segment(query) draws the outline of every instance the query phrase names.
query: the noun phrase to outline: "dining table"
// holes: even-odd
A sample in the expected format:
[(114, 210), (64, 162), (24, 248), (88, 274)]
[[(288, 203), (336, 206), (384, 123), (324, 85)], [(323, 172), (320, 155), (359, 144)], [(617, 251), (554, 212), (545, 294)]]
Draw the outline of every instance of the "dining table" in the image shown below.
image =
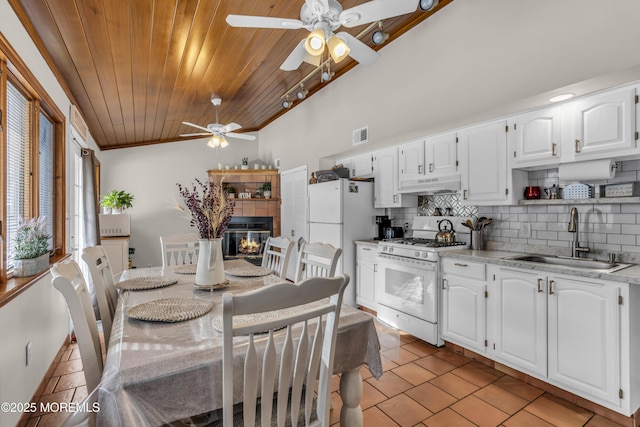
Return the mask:
[[(220, 330), (223, 293), (237, 294), (284, 282), (279, 276), (239, 259), (224, 261), (226, 282), (212, 290), (195, 284), (195, 266), (154, 267), (125, 270), (119, 280), (120, 286), (111, 334), (102, 379), (98, 389), (99, 410), (97, 416), (97, 426), (162, 426), (200, 414), (222, 412), (222, 352), (223, 338)], [(360, 405), (362, 393), (361, 365), (366, 365), (374, 379), (382, 375), (380, 348), (374, 316), (344, 304), (340, 312), (334, 362), (334, 374), (340, 374), (340, 395), (342, 402), (340, 417), (342, 426), (362, 426), (362, 411)], [(189, 319), (175, 318), (164, 321), (147, 315), (146, 308), (166, 299), (176, 299), (193, 304), (195, 312), (188, 314)], [(127, 285), (157, 283), (158, 287), (135, 288)], [(234, 348), (245, 344), (242, 337), (234, 341)], [(204, 307), (206, 313), (196, 312)]]

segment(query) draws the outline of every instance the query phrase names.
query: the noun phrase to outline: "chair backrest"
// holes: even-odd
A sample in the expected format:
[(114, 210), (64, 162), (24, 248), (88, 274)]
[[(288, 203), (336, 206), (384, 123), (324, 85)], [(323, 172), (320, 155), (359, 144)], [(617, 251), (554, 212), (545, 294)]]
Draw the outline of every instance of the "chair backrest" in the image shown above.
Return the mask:
[(80, 268), (72, 259), (52, 265), (51, 270), (53, 278), (52, 283), (62, 294), (66, 300), (74, 327), (83, 366), (88, 391), (95, 389), (101, 381), (103, 366), (99, 335), (96, 320), (84, 277)]
[[(287, 283), (274, 285), (243, 294), (223, 293), (223, 427), (234, 426), (233, 408), (234, 392), (234, 362), (233, 337), (249, 335), (243, 339), (243, 346), (246, 350), (243, 374), (243, 410), (244, 426), (255, 425), (258, 396), (261, 398), (260, 417), (263, 426), (271, 426), (273, 403), (276, 408), (277, 426), (283, 426), (287, 415), (297, 421), (300, 413), (302, 393), (305, 388), (304, 413), (305, 424), (309, 425), (313, 404), (313, 394), (318, 380), (317, 417), (320, 425), (329, 426), (330, 395), (337, 327), (343, 293), (349, 281), (349, 275), (330, 278), (311, 278), (297, 284)], [(234, 326), (234, 317), (297, 307), (312, 302), (319, 303), (305, 309), (289, 310), (267, 320), (257, 321), (253, 320), (245, 325), (240, 322)], [(273, 332), (285, 327), (286, 331)], [(326, 323), (321, 321), (326, 314)], [(259, 383), (262, 389), (258, 395)], [(259, 334), (255, 341), (254, 334)]]
[(115, 282), (107, 256), (102, 246), (97, 246), (93, 247), (86, 247), (83, 251), (82, 258), (88, 267), (92, 282), (94, 287), (104, 334), (105, 347), (107, 347), (110, 339), (110, 335), (117, 302), (117, 291), (115, 287)]
[(298, 259), (295, 280), (297, 282), (310, 277), (330, 277), (334, 276), (338, 260), (342, 253), (342, 249), (323, 243), (317, 242), (315, 243), (303, 243), (298, 255)]
[(197, 264), (199, 241), (199, 235), (196, 233), (190, 233), (186, 234), (176, 234), (165, 236), (161, 236), (160, 239), (162, 250), (162, 257), (163, 267), (176, 266), (174, 265)]
[(263, 254), (262, 266), (269, 269), (274, 270), (279, 277), (285, 278), (290, 260), (294, 251), (295, 242), (285, 237), (268, 237)]

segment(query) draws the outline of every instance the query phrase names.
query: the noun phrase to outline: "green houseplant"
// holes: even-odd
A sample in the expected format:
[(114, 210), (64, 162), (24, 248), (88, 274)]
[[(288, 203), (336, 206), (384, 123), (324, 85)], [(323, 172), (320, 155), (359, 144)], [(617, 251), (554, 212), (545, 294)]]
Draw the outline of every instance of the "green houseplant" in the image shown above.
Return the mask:
[(264, 182), (262, 186), (263, 194), (265, 198), (271, 198), (271, 182)]
[(14, 242), (14, 277), (25, 277), (34, 275), (46, 269), (49, 264), (49, 258), (48, 247), (50, 235), (47, 233), (45, 217), (39, 217), (20, 222)]
[(122, 190), (111, 190), (107, 195), (103, 196), (99, 206), (108, 209), (106, 210), (110, 209), (112, 213), (121, 213), (124, 209), (132, 207), (132, 203), (134, 196)]
[(225, 189), (230, 198), (235, 198), (236, 196), (236, 191), (234, 187), (226, 187)]
[(245, 170), (249, 168), (248, 163), (248, 157), (244, 157), (243, 156), (242, 161), (241, 169)]

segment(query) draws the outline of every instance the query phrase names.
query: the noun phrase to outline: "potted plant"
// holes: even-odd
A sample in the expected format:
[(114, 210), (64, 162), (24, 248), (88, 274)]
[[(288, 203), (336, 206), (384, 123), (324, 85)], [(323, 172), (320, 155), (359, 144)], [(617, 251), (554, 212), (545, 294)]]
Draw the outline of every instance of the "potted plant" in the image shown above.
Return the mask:
[(121, 213), (124, 209), (132, 207), (132, 202), (135, 197), (125, 191), (119, 190), (111, 190), (107, 195), (103, 196), (99, 206), (106, 208), (105, 214), (110, 209), (110, 213), (117, 214)]
[(242, 161), (241, 169), (245, 170), (249, 168), (248, 163), (248, 158), (243, 156)]
[(234, 187), (226, 187), (226, 189), (225, 189), (231, 199), (235, 198), (236, 196), (236, 191)]
[(262, 187), (264, 198), (271, 198), (271, 182), (265, 182), (262, 186)]
[(20, 222), (14, 242), (14, 277), (23, 277), (32, 276), (45, 270), (49, 265), (49, 255), (48, 244), (50, 236), (47, 232), (45, 218), (40, 217)]

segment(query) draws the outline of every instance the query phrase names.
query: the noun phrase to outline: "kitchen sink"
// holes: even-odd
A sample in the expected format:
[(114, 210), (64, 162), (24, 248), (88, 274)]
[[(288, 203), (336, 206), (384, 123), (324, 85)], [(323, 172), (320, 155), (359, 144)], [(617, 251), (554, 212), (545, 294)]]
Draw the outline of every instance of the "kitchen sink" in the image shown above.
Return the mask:
[(624, 264), (620, 263), (587, 259), (556, 256), (538, 255), (517, 255), (519, 256), (508, 257), (507, 259), (530, 262), (544, 264), (558, 265), (596, 270), (609, 273), (623, 269), (630, 266), (632, 264)]

